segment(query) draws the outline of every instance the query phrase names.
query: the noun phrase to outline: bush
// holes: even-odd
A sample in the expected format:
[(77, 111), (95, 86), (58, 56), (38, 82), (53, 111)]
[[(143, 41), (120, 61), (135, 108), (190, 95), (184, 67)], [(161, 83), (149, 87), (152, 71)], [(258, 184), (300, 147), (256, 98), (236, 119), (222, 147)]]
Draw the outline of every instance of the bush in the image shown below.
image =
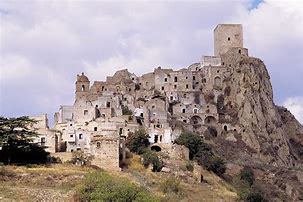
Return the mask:
[(244, 167), (240, 172), (240, 179), (248, 183), (250, 187), (251, 186), (253, 185), (255, 180), (254, 175), (254, 174), (253, 170), (249, 167)]
[(174, 177), (170, 177), (168, 178), (161, 183), (160, 187), (163, 193), (171, 193), (180, 194), (182, 192), (180, 184), (180, 181)]
[(211, 156), (206, 160), (208, 161), (204, 162), (204, 166), (207, 170), (212, 171), (219, 176), (221, 176), (225, 173), (226, 169), (225, 163), (224, 162), (220, 157), (216, 156)]
[(151, 163), (153, 167), (152, 170), (153, 172), (157, 172), (161, 171), (162, 166), (163, 168), (163, 163), (159, 158), (156, 153), (150, 150), (146, 150), (144, 154), (143, 152), (142, 158), (143, 156), (143, 165), (146, 167), (148, 167)]
[(124, 201), (122, 202), (141, 201), (149, 202), (160, 201), (155, 196), (151, 195), (148, 191), (141, 187), (139, 187), (125, 179), (117, 178), (113, 177), (108, 174), (104, 172), (97, 171), (86, 175), (85, 179), (79, 187), (74, 197), (75, 201)]
[(219, 157), (214, 155), (210, 148), (211, 147), (203, 147), (205, 148), (200, 148), (200, 149), (195, 159), (199, 162), (197, 163), (202, 166), (206, 169), (210, 171), (212, 171), (219, 176), (221, 176), (225, 173), (226, 169), (226, 167), (224, 161)]
[(147, 135), (145, 130), (141, 128), (142, 129), (136, 130), (134, 134), (129, 135), (126, 142), (126, 146), (131, 150), (129, 151), (139, 154), (143, 154), (145, 149), (149, 146), (148, 135)]
[(263, 202), (267, 201), (264, 197), (262, 193), (258, 191), (250, 191), (252, 192), (248, 193), (244, 201), (247, 202)]
[(72, 153), (72, 160), (71, 158), (70, 163), (83, 166), (86, 165), (90, 165), (91, 162), (93, 158), (94, 157), (90, 155), (85, 153), (82, 151), (76, 151)]
[(194, 133), (190, 132), (183, 132), (175, 141), (176, 145), (177, 144), (186, 146), (189, 150), (189, 153), (190, 159), (193, 159), (198, 152), (200, 147), (201, 147), (205, 146), (205, 142), (204, 144), (202, 137)]
[(127, 107), (129, 106), (123, 106), (122, 104), (122, 114), (125, 115), (132, 115), (132, 111)]

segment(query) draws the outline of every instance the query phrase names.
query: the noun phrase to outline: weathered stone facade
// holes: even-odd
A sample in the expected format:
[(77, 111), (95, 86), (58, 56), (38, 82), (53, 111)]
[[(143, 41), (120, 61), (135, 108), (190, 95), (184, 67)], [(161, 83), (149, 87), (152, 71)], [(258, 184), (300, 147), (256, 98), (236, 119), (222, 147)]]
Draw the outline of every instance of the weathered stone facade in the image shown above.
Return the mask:
[[(55, 113), (55, 127), (51, 135), (55, 136), (55, 141), (48, 144), (52, 152), (69, 152), (80, 150), (87, 152), (95, 156), (93, 164), (110, 169), (119, 169), (119, 165), (124, 158), (124, 142), (128, 135), (141, 127), (145, 128), (149, 135), (149, 140), (156, 150), (166, 150), (169, 155), (174, 141), (181, 133), (183, 129), (197, 132), (207, 140), (218, 137), (224, 138), (228, 143), (242, 142), (253, 151), (259, 158), (274, 164), (287, 165), (294, 163), (293, 158), (288, 147), (288, 140), (282, 128), (276, 125), (282, 121), (277, 109), (272, 100), (272, 91), (268, 73), (262, 61), (248, 56), (248, 50), (243, 47), (242, 25), (217, 25), (214, 32), (215, 56), (202, 56), (200, 63), (195, 63), (186, 68), (176, 70), (157, 67), (153, 72), (137, 76), (125, 69), (117, 71), (113, 76), (108, 76), (105, 81), (94, 81), (92, 85), (85, 74), (77, 75), (75, 97), (75, 103), (71, 106), (61, 106), (59, 112)], [(279, 146), (275, 156), (265, 152), (264, 148), (268, 141)]]

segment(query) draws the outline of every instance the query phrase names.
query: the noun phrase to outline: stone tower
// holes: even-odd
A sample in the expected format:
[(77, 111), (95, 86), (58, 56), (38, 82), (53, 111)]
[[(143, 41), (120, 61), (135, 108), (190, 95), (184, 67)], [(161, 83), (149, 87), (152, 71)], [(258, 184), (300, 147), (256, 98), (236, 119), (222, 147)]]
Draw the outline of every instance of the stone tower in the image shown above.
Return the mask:
[(82, 74), (81, 75), (77, 75), (77, 80), (75, 84), (76, 84), (76, 93), (75, 91), (76, 96), (76, 100), (78, 100), (82, 98), (87, 96), (89, 91), (90, 83), (90, 82), (87, 76), (86, 77), (82, 71)]
[(231, 48), (236, 47), (243, 48), (243, 34), (242, 25), (240, 24), (218, 24), (215, 29), (214, 32), (214, 55), (217, 56), (221, 56), (219, 55), (225, 53)]

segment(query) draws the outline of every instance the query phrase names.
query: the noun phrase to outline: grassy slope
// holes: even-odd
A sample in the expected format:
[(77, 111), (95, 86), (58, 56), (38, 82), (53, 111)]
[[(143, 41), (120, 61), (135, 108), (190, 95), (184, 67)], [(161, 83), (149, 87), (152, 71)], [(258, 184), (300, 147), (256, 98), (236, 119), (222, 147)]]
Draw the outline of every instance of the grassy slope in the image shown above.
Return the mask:
[[(81, 181), (86, 173), (94, 170), (91, 168), (84, 168), (62, 164), (45, 167), (41, 166), (30, 168), (22, 166), (5, 166), (0, 169), (0, 201), (57, 201), (73, 201), (73, 195), (75, 192), (76, 187)], [(163, 199), (163, 201), (236, 201), (238, 197), (232, 190), (232, 188), (217, 176), (204, 170), (203, 175), (206, 183), (197, 183), (186, 179), (186, 175), (181, 181), (182, 194), (163, 194), (161, 191), (161, 182), (166, 179), (172, 177), (172, 173), (154, 173), (149, 170), (144, 168), (141, 164), (138, 156), (134, 156), (131, 161), (128, 169), (122, 172), (110, 173), (114, 176), (127, 178), (132, 181), (147, 188), (149, 190)]]

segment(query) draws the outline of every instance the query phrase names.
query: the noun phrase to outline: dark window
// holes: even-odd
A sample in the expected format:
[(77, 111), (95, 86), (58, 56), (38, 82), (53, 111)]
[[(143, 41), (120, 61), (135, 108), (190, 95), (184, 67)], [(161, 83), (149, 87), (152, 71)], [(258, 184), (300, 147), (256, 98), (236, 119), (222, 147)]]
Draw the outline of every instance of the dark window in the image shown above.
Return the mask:
[(70, 137), (72, 138), (73, 136), (71, 133)]
[(72, 126), (72, 124), (69, 125)]
[(228, 37), (228, 41), (230, 41), (230, 37)]
[(86, 86), (82, 85), (82, 91), (85, 91), (85, 87)]
[(77, 151), (80, 151), (81, 149), (82, 148), (77, 148)]
[(224, 129), (226, 132), (227, 130), (227, 126), (225, 124)]
[(44, 138), (43, 136), (41, 139), (41, 146), (45, 146), (46, 140), (45, 136)]
[(185, 113), (186, 110), (184, 109), (182, 109), (182, 113)]
[(123, 128), (119, 128), (119, 134), (120, 136), (123, 132)]
[(164, 90), (164, 86), (163, 85), (161, 89)]
[(173, 100), (173, 96), (170, 96), (170, 100)]
[(167, 82), (167, 78), (164, 78), (164, 81)]
[(177, 85), (174, 85), (174, 89), (178, 88), (177, 87)]
[(187, 120), (183, 120), (184, 123), (187, 123)]
[(239, 50), (239, 54), (241, 54), (241, 50)]
[(108, 109), (110, 106), (110, 102), (106, 102), (108, 103), (106, 105)]
[(88, 110), (84, 110), (84, 115), (88, 115)]
[(83, 134), (79, 134), (79, 139), (82, 139), (83, 138)]
[(195, 76), (193, 76), (193, 80), (195, 80)]
[(94, 131), (97, 131), (97, 127), (94, 127)]
[(174, 77), (174, 82), (177, 82), (178, 78), (177, 80), (177, 77)]
[(97, 148), (100, 148), (101, 147), (101, 143), (99, 142), (97, 142)]
[(188, 83), (186, 86), (186, 89), (190, 88), (189, 87)]
[(155, 135), (154, 138), (154, 143), (157, 143), (158, 141), (158, 135)]

